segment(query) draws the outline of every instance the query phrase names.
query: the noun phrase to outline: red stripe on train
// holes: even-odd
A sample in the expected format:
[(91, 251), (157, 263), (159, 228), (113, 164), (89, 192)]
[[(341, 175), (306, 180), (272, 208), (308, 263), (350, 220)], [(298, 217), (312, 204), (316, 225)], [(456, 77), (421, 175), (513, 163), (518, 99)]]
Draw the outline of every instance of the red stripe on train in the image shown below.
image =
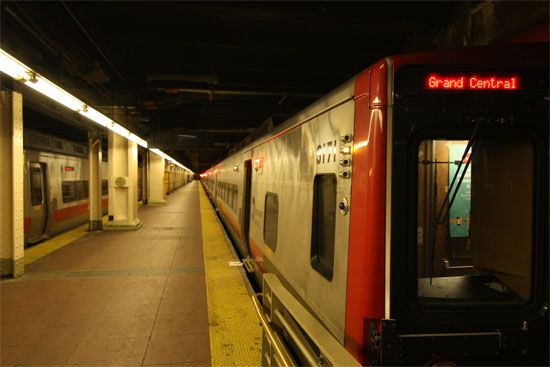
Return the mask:
[(62, 222), (79, 216), (84, 215), (89, 212), (89, 202), (84, 203), (65, 208), (59, 209), (53, 212), (53, 217), (54, 223)]
[(220, 210), (233, 229), (235, 233), (240, 240), (242, 240), (240, 225), (235, 222), (234, 218), (232, 218), (232, 215), (228, 215), (228, 211), (224, 209), (224, 205), (220, 204), (220, 200), (217, 200), (217, 205)]
[(250, 249), (250, 253), (251, 251), (252, 258), (258, 266), (261, 272), (265, 274), (264, 259), (264, 255), (261, 249), (260, 248), (251, 237), (249, 237)]
[[(258, 266), (261, 272), (263, 273), (265, 272), (264, 259), (264, 254), (260, 248), (250, 236), (249, 241), (250, 246), (249, 247), (250, 253), (252, 258)], [(217, 205), (220, 210), (231, 226), (241, 241), (243, 236), (240, 235), (241, 229), (239, 225), (235, 223), (234, 219), (230, 216), (224, 208), (224, 204), (217, 200)]]
[[(89, 202), (87, 201), (80, 204), (65, 208), (57, 209), (59, 210), (54, 211), (53, 216), (54, 223), (57, 223), (72, 219), (72, 218), (87, 214), (89, 211)], [(103, 197), (102, 200), (102, 208), (106, 208), (108, 205), (108, 198)]]

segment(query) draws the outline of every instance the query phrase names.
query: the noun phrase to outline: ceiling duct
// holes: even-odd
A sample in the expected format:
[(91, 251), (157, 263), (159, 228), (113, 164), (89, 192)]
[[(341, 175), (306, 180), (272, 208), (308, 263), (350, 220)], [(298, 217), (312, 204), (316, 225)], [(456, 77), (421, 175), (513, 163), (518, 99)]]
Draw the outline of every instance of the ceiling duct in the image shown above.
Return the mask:
[(215, 74), (188, 74), (176, 73), (168, 74), (152, 73), (154, 74), (149, 74), (147, 78), (148, 82), (159, 81), (169, 81), (192, 82), (198, 82), (216, 85), (218, 84), (218, 76)]

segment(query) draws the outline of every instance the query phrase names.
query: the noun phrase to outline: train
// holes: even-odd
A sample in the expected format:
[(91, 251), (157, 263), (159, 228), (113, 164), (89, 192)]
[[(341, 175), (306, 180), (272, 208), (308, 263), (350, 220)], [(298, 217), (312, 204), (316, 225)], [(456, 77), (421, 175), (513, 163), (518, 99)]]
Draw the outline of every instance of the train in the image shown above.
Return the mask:
[[(88, 145), (72, 141), (31, 129), (25, 129), (23, 142), (24, 146), (24, 234), (25, 248), (80, 225), (89, 222), (89, 178)], [(164, 180), (164, 185), (166, 196), (191, 180), (191, 174), (177, 174), (170, 169), (171, 163), (165, 165)], [(147, 166), (146, 155), (141, 151), (138, 155), (138, 180), (137, 201), (146, 202), (146, 194), (143, 188), (147, 186), (144, 181), (147, 176), (144, 172)], [(107, 215), (109, 190), (107, 152), (102, 153), (103, 160), (101, 164), (102, 190), (102, 207), (103, 215)]]
[(549, 96), (548, 43), (477, 47), (390, 56), (378, 61), (252, 143), (233, 150), (226, 159), (200, 174), (202, 183), (245, 264), (262, 287), (262, 296), (258, 298), (258, 311), (264, 327), (262, 365), (548, 365), (548, 216)]

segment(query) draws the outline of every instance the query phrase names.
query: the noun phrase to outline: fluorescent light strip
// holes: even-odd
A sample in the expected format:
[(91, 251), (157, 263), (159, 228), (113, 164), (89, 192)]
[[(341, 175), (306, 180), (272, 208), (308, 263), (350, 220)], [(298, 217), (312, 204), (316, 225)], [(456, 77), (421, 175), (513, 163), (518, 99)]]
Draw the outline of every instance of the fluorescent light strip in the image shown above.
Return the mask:
[(78, 111), (83, 107), (83, 102), (82, 102), (73, 96), (41, 76), (36, 75), (33, 79), (25, 81), (24, 84), (44, 95), (53, 100), (61, 104), (74, 111)]
[(96, 110), (90, 107), (88, 107), (83, 110), (78, 111), (80, 114), (101, 125), (105, 127), (108, 127), (114, 124), (115, 124), (115, 122), (106, 116), (102, 114)]
[(1, 49), (0, 50), (0, 70), (11, 77), (16, 80), (24, 80), (29, 79), (31, 72), (30, 68), (21, 63), (10, 55)]
[(134, 134), (108, 117), (96, 110), (90, 107), (72, 95), (42, 76), (36, 73), (30, 68), (13, 57), (0, 48), (0, 71), (23, 83), (38, 92), (95, 122), (104, 127), (136, 143), (145, 148), (149, 147), (145, 140)]
[(190, 169), (180, 163), (165, 153), (160, 150), (156, 148), (150, 148), (149, 150), (163, 158), (191, 173), (194, 173)]

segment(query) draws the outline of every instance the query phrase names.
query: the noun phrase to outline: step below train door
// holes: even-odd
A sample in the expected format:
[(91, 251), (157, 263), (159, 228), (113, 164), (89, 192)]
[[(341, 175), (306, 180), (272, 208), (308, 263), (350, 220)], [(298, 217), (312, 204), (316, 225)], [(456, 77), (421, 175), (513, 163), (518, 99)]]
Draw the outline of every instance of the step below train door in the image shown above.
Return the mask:
[(46, 185), (47, 185), (45, 164), (34, 162), (30, 162), (29, 167), (30, 193), (30, 213), (31, 221), (29, 229), (28, 242), (32, 244), (37, 242), (45, 238), (45, 233), (48, 217), (48, 202)]

